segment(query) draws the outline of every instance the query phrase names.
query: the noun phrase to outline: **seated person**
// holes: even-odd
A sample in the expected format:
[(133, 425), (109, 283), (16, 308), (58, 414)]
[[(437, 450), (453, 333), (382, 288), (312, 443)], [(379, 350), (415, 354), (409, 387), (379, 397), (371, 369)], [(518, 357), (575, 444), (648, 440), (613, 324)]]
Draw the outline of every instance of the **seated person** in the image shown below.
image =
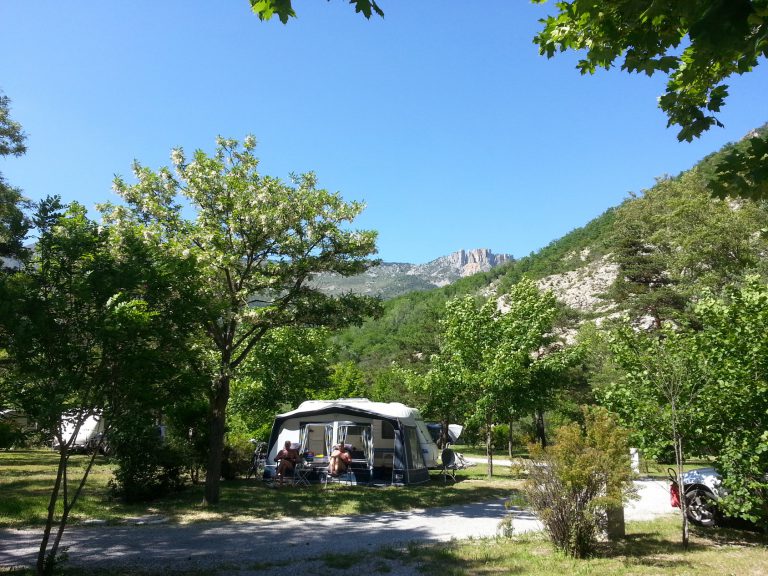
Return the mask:
[(337, 476), (345, 472), (349, 463), (351, 460), (351, 455), (342, 442), (336, 446), (330, 456), (328, 472), (333, 476)]
[(290, 440), (286, 440), (283, 449), (279, 451), (275, 459), (278, 464), (277, 472), (277, 476), (280, 484), (282, 484), (285, 472), (291, 472), (300, 459), (298, 450), (294, 449)]

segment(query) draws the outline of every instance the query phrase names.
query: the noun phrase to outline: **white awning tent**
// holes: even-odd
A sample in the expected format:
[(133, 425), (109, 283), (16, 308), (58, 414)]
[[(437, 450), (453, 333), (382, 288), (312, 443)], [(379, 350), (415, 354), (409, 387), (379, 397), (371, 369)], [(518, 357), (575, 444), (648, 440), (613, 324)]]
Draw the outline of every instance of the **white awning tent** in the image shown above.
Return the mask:
[(418, 410), (399, 403), (373, 402), (364, 398), (332, 400), (312, 400), (303, 402), (297, 409), (276, 416), (269, 442), (268, 461), (272, 462), (286, 440), (295, 443), (301, 454), (312, 453), (317, 460), (326, 459), (334, 445), (343, 442), (351, 448), (353, 458), (367, 462), (374, 479), (390, 480), (395, 483), (412, 484), (429, 481), (429, 468), (437, 468), (439, 452)]

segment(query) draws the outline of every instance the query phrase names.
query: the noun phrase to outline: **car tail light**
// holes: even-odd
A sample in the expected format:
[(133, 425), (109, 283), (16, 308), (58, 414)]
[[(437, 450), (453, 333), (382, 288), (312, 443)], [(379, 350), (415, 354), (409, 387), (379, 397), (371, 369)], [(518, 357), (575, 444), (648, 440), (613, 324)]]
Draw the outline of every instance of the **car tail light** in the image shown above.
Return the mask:
[(670, 503), (672, 507), (680, 508), (680, 494), (679, 487), (678, 483), (673, 481), (670, 485)]

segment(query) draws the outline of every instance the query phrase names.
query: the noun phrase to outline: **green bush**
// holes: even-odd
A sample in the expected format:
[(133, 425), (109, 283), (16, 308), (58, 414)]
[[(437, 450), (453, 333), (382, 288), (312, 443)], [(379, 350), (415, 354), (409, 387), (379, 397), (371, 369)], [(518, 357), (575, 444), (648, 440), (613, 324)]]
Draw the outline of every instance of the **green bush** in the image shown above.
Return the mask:
[(632, 476), (629, 457), (628, 433), (617, 425), (615, 418), (602, 407), (584, 408), (584, 427), (574, 423), (558, 428), (555, 433), (555, 444), (544, 450), (536, 445), (531, 446), (532, 461), (528, 468), (529, 477), (523, 491), (530, 505), (543, 524), (555, 547), (574, 558), (588, 557), (594, 549), (598, 534), (605, 525), (605, 510), (621, 506), (632, 493)]
[(174, 441), (162, 441), (158, 427), (137, 417), (130, 425), (122, 421), (122, 427), (109, 432), (109, 443), (112, 456), (117, 465), (110, 487), (113, 494), (127, 502), (132, 503), (152, 500), (183, 489), (187, 482), (185, 450)]
[(6, 420), (0, 420), (0, 449), (8, 450), (9, 449), (24, 444), (24, 435), (22, 430), (15, 422)]
[(230, 434), (227, 439), (224, 447), (221, 471), (223, 479), (232, 480), (239, 476), (244, 476), (249, 467), (254, 448), (249, 441), (249, 437), (242, 435), (234, 435)]
[[(498, 424), (493, 427), (492, 438), (493, 446), (495, 453), (507, 453), (509, 444), (509, 424)], [(513, 450), (520, 448), (525, 448), (529, 443), (533, 441), (533, 435), (531, 432), (531, 426), (526, 426), (523, 422), (514, 424), (512, 432), (512, 442)]]

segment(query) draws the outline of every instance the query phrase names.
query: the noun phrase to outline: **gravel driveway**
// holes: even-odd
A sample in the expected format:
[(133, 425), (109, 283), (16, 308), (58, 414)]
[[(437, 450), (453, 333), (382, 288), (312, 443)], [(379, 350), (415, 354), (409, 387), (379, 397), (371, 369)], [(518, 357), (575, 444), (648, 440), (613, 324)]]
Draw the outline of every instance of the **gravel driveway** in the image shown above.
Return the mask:
[[(232, 523), (202, 523), (186, 525), (149, 524), (145, 525), (76, 527), (65, 532), (63, 545), (69, 547), (69, 564), (92, 567), (107, 567), (129, 566), (140, 569), (217, 571), (219, 575), (234, 574), (245, 576), (251, 573), (263, 576), (286, 573), (286, 553), (290, 556), (289, 564), (297, 564), (289, 570), (307, 574), (327, 574), (329, 569), (321, 558), (332, 550), (336, 554), (355, 554), (387, 547), (395, 548), (414, 541), (429, 542), (496, 536), (500, 520), (512, 513), (515, 534), (540, 529), (538, 521), (526, 510), (507, 511), (502, 500), (488, 502), (444, 508), (344, 517), (275, 520)], [(40, 539), (39, 530), (0, 530), (0, 566), (33, 566)], [(627, 520), (644, 520), (670, 513), (667, 483), (662, 481), (637, 481), (641, 499), (626, 507), (625, 516)], [(418, 575), (418, 567), (400, 563), (396, 558), (384, 560), (379, 556), (371, 556), (367, 563), (356, 563), (348, 570), (333, 570), (336, 575), (384, 571), (394, 576)]]

